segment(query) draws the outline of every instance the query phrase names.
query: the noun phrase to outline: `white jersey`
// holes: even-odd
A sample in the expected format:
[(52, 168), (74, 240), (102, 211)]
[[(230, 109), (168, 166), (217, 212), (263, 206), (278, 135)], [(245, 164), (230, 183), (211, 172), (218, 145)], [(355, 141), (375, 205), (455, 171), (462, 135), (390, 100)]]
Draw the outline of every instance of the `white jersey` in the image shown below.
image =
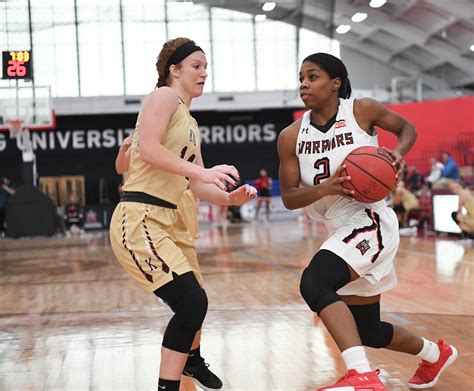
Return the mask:
[[(320, 248), (329, 250), (344, 260), (361, 277), (349, 283), (336, 292), (341, 295), (374, 296), (393, 288), (398, 284), (393, 262), (399, 245), (398, 220), (392, 209), (387, 208), (384, 201), (368, 204), (362, 203), (340, 196), (327, 196), (306, 207), (309, 216), (314, 219), (324, 219), (330, 235)], [(342, 163), (345, 157), (354, 149), (364, 146), (378, 146), (377, 135), (372, 136), (359, 127), (353, 113), (354, 99), (340, 99), (335, 122), (325, 133), (310, 124), (310, 110), (304, 114), (297, 140), (296, 151), (299, 161), (302, 186), (311, 186), (324, 182)]]
[[(316, 185), (327, 180), (342, 163), (346, 156), (353, 150), (359, 147), (366, 146), (378, 147), (377, 135), (375, 131), (372, 136), (359, 127), (353, 112), (354, 99), (339, 99), (339, 106), (335, 122), (329, 130), (324, 133), (311, 124), (310, 110), (304, 113), (296, 144), (296, 155), (299, 160), (301, 183), (303, 187)], [(327, 196), (306, 207), (306, 211), (311, 218), (316, 219), (332, 220), (368, 207), (375, 209), (386, 204), (382, 201), (371, 204), (365, 204), (339, 196)]]

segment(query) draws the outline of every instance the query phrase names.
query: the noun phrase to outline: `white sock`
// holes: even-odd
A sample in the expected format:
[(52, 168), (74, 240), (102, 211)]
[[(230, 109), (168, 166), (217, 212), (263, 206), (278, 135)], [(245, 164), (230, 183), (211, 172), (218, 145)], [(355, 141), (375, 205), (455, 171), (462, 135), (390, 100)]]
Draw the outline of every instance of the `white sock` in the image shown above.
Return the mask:
[(365, 349), (361, 346), (355, 346), (345, 350), (341, 353), (347, 369), (354, 369), (361, 373), (370, 372), (371, 370), (369, 362), (366, 356)]
[(422, 338), (424, 342), (424, 344), (422, 350), (416, 355), (418, 356), (422, 358), (422, 359), (431, 363), (434, 363), (438, 361), (440, 355), (440, 351), (438, 345), (435, 343), (428, 340), (424, 338)]

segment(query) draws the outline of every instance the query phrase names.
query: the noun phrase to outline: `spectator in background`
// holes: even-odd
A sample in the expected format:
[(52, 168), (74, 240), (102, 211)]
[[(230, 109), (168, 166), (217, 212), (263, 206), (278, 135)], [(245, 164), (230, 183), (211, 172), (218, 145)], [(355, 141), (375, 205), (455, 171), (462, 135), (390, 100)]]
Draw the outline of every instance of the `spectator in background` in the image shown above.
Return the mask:
[(441, 178), (433, 183), (433, 188), (447, 188), (452, 180), (457, 181), (461, 179), (459, 169), (457, 164), (453, 157), (447, 152), (443, 152), (442, 156), (443, 164), (444, 162), (444, 167), (442, 171)]
[(460, 174), (458, 166), (456, 162), (452, 156), (447, 152), (443, 152), (442, 157), (444, 165), (444, 168), (443, 168), (441, 177), (449, 179), (458, 180), (460, 179)]
[[(229, 206), (227, 205), (216, 205), (216, 214), (213, 225), (215, 227), (221, 227), (225, 228), (227, 227), (229, 223), (228, 216), (229, 210)], [(226, 191), (229, 193), (233, 191), (235, 187), (230, 183), (226, 181), (225, 180)]]
[(84, 223), (84, 218), (83, 209), (80, 203), (76, 194), (72, 193), (69, 198), (69, 202), (65, 206), (64, 212), (66, 228), (68, 232), (75, 229), (73, 227), (77, 230), (77, 229), (82, 230)]
[[(239, 223), (243, 221), (242, 218), (240, 210), (241, 207), (236, 205), (230, 205), (228, 208), (228, 213), (227, 215), (229, 222), (234, 223)], [(234, 190), (242, 185), (241, 179), (236, 179), (236, 185), (230, 190)]]
[(10, 187), (10, 183), (9, 179), (4, 177), (0, 177), (0, 235), (3, 236), (5, 229), (5, 217), (6, 205), (9, 197), (15, 193), (15, 190)]
[(431, 188), (432, 184), (441, 178), (444, 167), (444, 164), (440, 162), (435, 158), (434, 157), (430, 159), (431, 166), (431, 170), (430, 174), (426, 177), (426, 181)]
[(405, 181), (405, 185), (406, 189), (407, 189), (413, 193), (417, 194), (417, 193), (421, 188), (422, 187), (424, 182), (424, 178), (418, 171), (416, 167), (412, 167)]
[(270, 210), (270, 197), (272, 185), (272, 179), (268, 175), (266, 169), (261, 169), (258, 178), (253, 181), (258, 193), (256, 215), (255, 219), (258, 220), (259, 213), (262, 203), (266, 203), (266, 219), (265, 221), (269, 222)]
[(449, 187), (451, 191), (459, 196), (458, 210), (453, 212), (452, 215), (453, 220), (458, 224), (462, 231), (462, 236), (467, 238), (474, 239), (474, 195), (469, 189), (465, 188), (463, 182), (449, 181)]
[(402, 180), (393, 192), (393, 209), (397, 215), (399, 223), (400, 228), (407, 227), (409, 213), (412, 210), (419, 207), (419, 202), (416, 196), (406, 188)]

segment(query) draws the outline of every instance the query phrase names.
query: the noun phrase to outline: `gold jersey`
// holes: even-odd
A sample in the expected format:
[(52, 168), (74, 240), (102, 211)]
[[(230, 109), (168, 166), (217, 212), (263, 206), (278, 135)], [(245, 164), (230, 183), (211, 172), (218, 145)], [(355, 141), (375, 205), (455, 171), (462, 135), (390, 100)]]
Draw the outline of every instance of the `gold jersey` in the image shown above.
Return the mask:
[[(189, 179), (182, 176), (169, 173), (146, 163), (140, 158), (139, 140), (141, 111), (138, 116), (133, 138), (128, 176), (123, 187), (123, 191), (128, 192), (143, 192), (171, 203), (177, 205), (183, 193), (189, 186)], [(195, 160), (200, 148), (200, 134), (199, 129), (195, 120), (191, 115), (186, 105), (180, 101), (177, 109), (171, 118), (162, 144), (169, 150), (181, 158), (191, 162)]]

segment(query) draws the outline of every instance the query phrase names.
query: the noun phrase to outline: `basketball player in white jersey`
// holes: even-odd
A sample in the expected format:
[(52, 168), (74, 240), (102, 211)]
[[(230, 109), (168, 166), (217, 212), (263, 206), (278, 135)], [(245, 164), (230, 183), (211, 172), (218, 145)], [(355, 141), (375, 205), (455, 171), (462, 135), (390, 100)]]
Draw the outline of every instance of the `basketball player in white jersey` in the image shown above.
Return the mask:
[(386, 389), (378, 376), (379, 371), (371, 369), (363, 347), (384, 348), (420, 356), (423, 361), (409, 382), (409, 387), (417, 389), (430, 388), (436, 384), (440, 375), (457, 357), (456, 349), (440, 340), (437, 344), (414, 335), (400, 327), (380, 320), (380, 294), (398, 285), (393, 261), (399, 245), (398, 222), (395, 213), (382, 201), (366, 205), (354, 200), (352, 192), (341, 185), (351, 177), (341, 177), (343, 159), (354, 149), (363, 146), (378, 146), (375, 125), (392, 133), (399, 139), (395, 150), (386, 150), (393, 158), (400, 178), (404, 163), (403, 158), (415, 142), (416, 132), (412, 124), (372, 99), (350, 99), (351, 89), (346, 67), (338, 58), (326, 53), (317, 53), (307, 57), (303, 62), (300, 71), (300, 96), (308, 110), (303, 116), (281, 132), (278, 141), (278, 151), (280, 159), (280, 183), (283, 202), (288, 209), (305, 208), (311, 218), (324, 221), (330, 234), (304, 271), (301, 279), (300, 290), (309, 307), (318, 314), (341, 351), (347, 370), (346, 374), (333, 385), (319, 390), (365, 390), (380, 391)]
[[(234, 184), (239, 175), (235, 167), (226, 165), (204, 168), (201, 154), (199, 129), (189, 110), (193, 98), (202, 95), (207, 74), (207, 59), (202, 49), (188, 38), (177, 38), (164, 44), (157, 61), (158, 79), (157, 88), (147, 96), (139, 113), (130, 148), (130, 163), (120, 202), (115, 209), (110, 226), (111, 245), (117, 259), (126, 272), (146, 291), (154, 294), (167, 303), (174, 313), (165, 331), (162, 344), (158, 390), (178, 391), (182, 374), (196, 378), (196, 371), (207, 371), (207, 375), (212, 375), (200, 356), (188, 361), (193, 341), (201, 329), (207, 310), (207, 297), (195, 275), (189, 257), (189, 245), (194, 241), (191, 233), (178, 214), (177, 205), (188, 187), (201, 199), (214, 204), (240, 205), (256, 197), (256, 189), (246, 184), (230, 193), (225, 191), (224, 181)], [(222, 388), (219, 378), (215, 388)]]

